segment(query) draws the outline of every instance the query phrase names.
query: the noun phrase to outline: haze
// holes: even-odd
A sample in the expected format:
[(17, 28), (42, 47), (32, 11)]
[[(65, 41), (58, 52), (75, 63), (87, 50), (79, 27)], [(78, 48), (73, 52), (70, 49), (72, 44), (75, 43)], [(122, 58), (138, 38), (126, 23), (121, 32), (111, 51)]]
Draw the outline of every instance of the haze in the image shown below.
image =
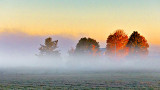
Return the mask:
[[(160, 69), (159, 64), (160, 63), (159, 58), (160, 52), (160, 47), (155, 45), (150, 45), (149, 52), (149, 56), (146, 58), (140, 59), (136, 59), (124, 58), (119, 60), (115, 60), (108, 58), (110, 57), (102, 56), (97, 58), (93, 57), (89, 57), (85, 58), (81, 57), (70, 58), (68, 54), (68, 50), (72, 47), (76, 47), (75, 46), (78, 41), (72, 38), (68, 38), (64, 36), (55, 35), (51, 36), (54, 40), (59, 39), (58, 50), (60, 50), (61, 55), (61, 59), (53, 59), (55, 58), (49, 59), (41, 59), (35, 55), (39, 53), (38, 47), (39, 49), (40, 45), (40, 44), (44, 44), (44, 39), (48, 36), (34, 36), (23, 33), (4, 33), (0, 35), (0, 43), (1, 41), (0, 49), (1, 53), (0, 62), (0, 68), (3, 69), (21, 69), (23, 68), (31, 71), (36, 69), (40, 69), (41, 72), (48, 70), (52, 70), (49, 72), (60, 71), (58, 72), (71, 71), (97, 71), (116, 70), (120, 71), (133, 70), (146, 70), (157, 71)], [(104, 43), (100, 42), (101, 48), (105, 48), (106, 43)], [(24, 72), (27, 70), (21, 70)]]

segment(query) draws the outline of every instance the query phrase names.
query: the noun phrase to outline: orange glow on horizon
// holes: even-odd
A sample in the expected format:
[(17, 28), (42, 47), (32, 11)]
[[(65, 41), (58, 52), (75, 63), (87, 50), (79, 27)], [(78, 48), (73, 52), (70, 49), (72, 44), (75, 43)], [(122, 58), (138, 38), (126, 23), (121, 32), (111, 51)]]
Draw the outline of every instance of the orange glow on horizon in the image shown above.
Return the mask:
[[(109, 34), (108, 32), (104, 33), (93, 33), (95, 32), (91, 33), (80, 33), (72, 32), (74, 33), (68, 32), (57, 32), (49, 31), (51, 32), (43, 30), (42, 31), (34, 30), (36, 31), (32, 30), (28, 30), (27, 32), (27, 30), (21, 31), (12, 29), (8, 29), (6, 30), (0, 30), (0, 33), (6, 32), (9, 33), (14, 33), (12, 34), (16, 33), (20, 33), (18, 32), (34, 36), (44, 36), (55, 35), (59, 35), (67, 37), (75, 37), (73, 38), (78, 39), (80, 37), (89, 37), (94, 38), (100, 42), (106, 42), (106, 40), (108, 36), (111, 32)], [(151, 38), (150, 33), (149, 33), (146, 35), (140, 34), (144, 36), (145, 36), (149, 44), (156, 45), (160, 45), (160, 40), (158, 39), (159, 37), (157, 34), (159, 33), (154, 34)], [(132, 32), (128, 33), (130, 34), (127, 33), (128, 37), (129, 37)], [(111, 30), (114, 31), (116, 30)]]

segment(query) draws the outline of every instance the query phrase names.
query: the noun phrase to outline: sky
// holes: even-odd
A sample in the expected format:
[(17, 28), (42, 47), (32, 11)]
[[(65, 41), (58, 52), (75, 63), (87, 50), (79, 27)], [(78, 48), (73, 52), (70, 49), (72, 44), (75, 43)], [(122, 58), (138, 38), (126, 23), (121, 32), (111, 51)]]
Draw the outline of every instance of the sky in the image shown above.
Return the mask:
[(21, 32), (33, 36), (40, 36), (59, 35), (67, 37), (76, 37), (77, 40), (80, 36), (84, 38), (84, 36), (93, 38), (100, 42), (106, 42), (108, 35), (118, 29), (123, 29), (129, 37), (133, 31), (137, 31), (143, 35), (148, 40), (149, 44), (153, 44), (160, 45), (160, 11), (159, 13), (160, 7), (160, 0), (0, 0), (0, 33), (8, 32), (9, 33), (17, 33)]

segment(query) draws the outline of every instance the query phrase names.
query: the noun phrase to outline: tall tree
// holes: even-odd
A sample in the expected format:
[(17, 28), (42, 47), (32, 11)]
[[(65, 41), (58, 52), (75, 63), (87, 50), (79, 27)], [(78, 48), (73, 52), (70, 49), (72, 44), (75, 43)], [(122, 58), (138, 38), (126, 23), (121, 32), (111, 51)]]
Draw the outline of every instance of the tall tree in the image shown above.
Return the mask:
[(99, 50), (99, 42), (98, 42), (95, 40), (91, 38), (89, 38), (83, 37), (85, 38), (81, 38), (77, 44), (76, 46), (75, 53), (86, 53), (84, 52), (89, 53), (93, 51), (93, 45), (95, 50), (96, 49)]
[(127, 47), (129, 47), (129, 53), (130, 55), (134, 55), (139, 56), (139, 55), (144, 56), (148, 55), (148, 52), (149, 44), (148, 44), (146, 39), (136, 31), (134, 31), (131, 35), (128, 42)]
[(59, 51), (55, 50), (57, 48), (58, 40), (52, 41), (52, 38), (50, 37), (48, 38), (46, 38), (45, 41), (45, 45), (41, 45), (40, 49), (39, 47), (40, 52), (39, 56), (49, 56), (47, 55), (52, 56), (59, 56), (60, 55)]
[(107, 43), (106, 47), (107, 51), (106, 49), (106, 55), (113, 57), (116, 56), (117, 58), (117, 56), (121, 57), (126, 55), (128, 51), (127, 47), (126, 49), (126, 45), (128, 42), (128, 37), (124, 32), (123, 30), (116, 30), (116, 32), (112, 34), (109, 35), (107, 39)]

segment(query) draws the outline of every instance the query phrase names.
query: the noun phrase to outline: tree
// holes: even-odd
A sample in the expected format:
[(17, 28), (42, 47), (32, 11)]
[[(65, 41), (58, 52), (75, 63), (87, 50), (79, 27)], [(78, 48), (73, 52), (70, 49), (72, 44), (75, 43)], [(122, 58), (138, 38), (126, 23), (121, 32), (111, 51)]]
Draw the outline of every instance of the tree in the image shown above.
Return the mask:
[(106, 42), (107, 43), (106, 47), (107, 51), (106, 49), (106, 55), (113, 57), (115, 56), (115, 57), (119, 56), (117, 57), (122, 57), (127, 55), (128, 53), (128, 48), (127, 50), (126, 46), (128, 42), (128, 37), (124, 32), (123, 30), (118, 30), (114, 33), (109, 35)]
[(134, 31), (131, 35), (128, 42), (127, 47), (129, 47), (129, 53), (130, 55), (139, 56), (144, 56), (148, 55), (148, 52), (149, 44), (148, 44), (146, 39), (136, 31)]
[(100, 52), (98, 47), (97, 49), (95, 45), (92, 45), (92, 48), (90, 54), (94, 56), (100, 56)]
[(69, 56), (70, 55), (74, 55), (75, 49), (73, 47), (69, 50), (68, 51)]
[(41, 45), (40, 49), (39, 47), (40, 52), (39, 56), (59, 56), (60, 55), (59, 51), (55, 50), (57, 48), (58, 40), (52, 41), (52, 38), (50, 37), (48, 38), (46, 38), (45, 41), (45, 45)]
[(95, 40), (91, 38), (89, 38), (83, 37), (85, 38), (81, 38), (77, 44), (76, 46), (75, 53), (82, 53), (80, 54), (84, 53), (88, 53), (88, 54), (93, 51), (93, 45), (95, 50), (96, 49), (99, 50), (99, 42), (98, 42)]

